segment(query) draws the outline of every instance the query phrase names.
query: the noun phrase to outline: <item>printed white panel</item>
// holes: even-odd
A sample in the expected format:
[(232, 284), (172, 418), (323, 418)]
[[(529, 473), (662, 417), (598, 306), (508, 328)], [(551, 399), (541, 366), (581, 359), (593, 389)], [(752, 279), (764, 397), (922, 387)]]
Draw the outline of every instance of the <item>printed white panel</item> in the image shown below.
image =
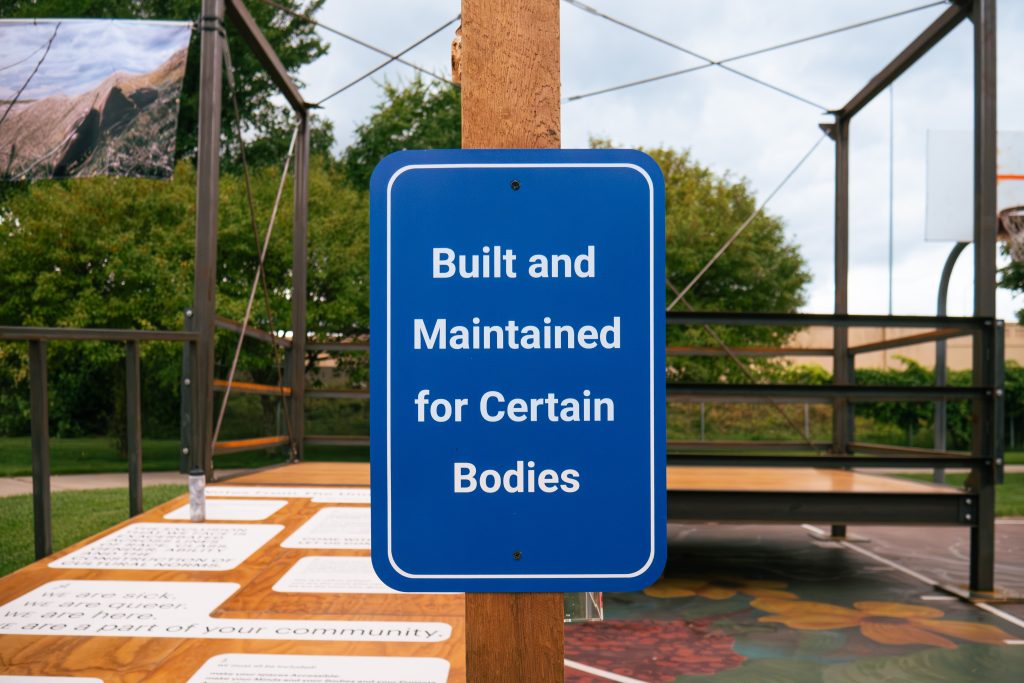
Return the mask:
[(264, 683), (443, 683), (448, 680), (449, 664), (445, 659), (420, 657), (379, 657), (245, 654), (223, 654), (210, 658), (187, 683), (250, 683), (255, 680)]
[[(926, 181), (926, 239), (932, 241), (946, 241), (967, 242), (973, 241), (973, 132), (960, 130), (928, 130), (927, 136)], [(1024, 205), (1024, 132), (1012, 131), (999, 131), (997, 143), (997, 210)]]
[(208, 616), (239, 588), (238, 584), (226, 582), (161, 582), (93, 580), (67, 580), (50, 582), (0, 607), (0, 635), (96, 636), (231, 639), (409, 642), (435, 642), (449, 639), (451, 632), (450, 624), (436, 622), (415, 622), (215, 618)]
[[(268, 518), (287, 504), (286, 500), (248, 500), (242, 499), (234, 500), (207, 499), (206, 504), (206, 521), (260, 521)], [(189, 505), (186, 504), (165, 515), (164, 518), (170, 520), (189, 520)]]
[(371, 558), (363, 556), (310, 556), (299, 559), (273, 587), (274, 592), (309, 593), (348, 593), (357, 594), (374, 593), (393, 594), (398, 592), (385, 585), (373, 571)]
[(284, 528), (279, 524), (189, 524), (167, 523), (135, 523), (125, 527), (53, 562), (48, 566), (58, 568), (220, 571), (229, 570), (238, 566)]
[(207, 497), (256, 498), (309, 498), (315, 503), (370, 504), (370, 489), (366, 487), (261, 487), (239, 486), (209, 486), (205, 488)]
[(338, 549), (370, 549), (370, 509), (361, 507), (332, 507), (319, 510), (280, 545), (287, 548)]

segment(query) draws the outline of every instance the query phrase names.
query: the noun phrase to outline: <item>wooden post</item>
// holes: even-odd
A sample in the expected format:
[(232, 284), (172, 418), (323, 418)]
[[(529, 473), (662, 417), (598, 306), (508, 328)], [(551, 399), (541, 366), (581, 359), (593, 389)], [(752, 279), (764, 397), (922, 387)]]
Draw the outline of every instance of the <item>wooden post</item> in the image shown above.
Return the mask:
[[(559, 0), (463, 0), (460, 59), (462, 91), (462, 143), (464, 148), (558, 148), (560, 144), (560, 57)], [(563, 681), (563, 595), (559, 593), (471, 593), (466, 595), (466, 635), (467, 678), (472, 683), (546, 683)]]

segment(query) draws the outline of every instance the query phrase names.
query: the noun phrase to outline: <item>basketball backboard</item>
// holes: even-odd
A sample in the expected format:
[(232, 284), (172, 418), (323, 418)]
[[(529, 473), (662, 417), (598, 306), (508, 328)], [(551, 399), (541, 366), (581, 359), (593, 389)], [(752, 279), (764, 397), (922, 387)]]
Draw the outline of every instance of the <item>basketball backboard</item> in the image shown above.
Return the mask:
[[(930, 241), (944, 241), (973, 242), (973, 132), (968, 130), (928, 130), (927, 136), (926, 183), (926, 239)], [(997, 211), (1012, 207), (1024, 205), (1024, 131), (999, 131), (997, 141)]]

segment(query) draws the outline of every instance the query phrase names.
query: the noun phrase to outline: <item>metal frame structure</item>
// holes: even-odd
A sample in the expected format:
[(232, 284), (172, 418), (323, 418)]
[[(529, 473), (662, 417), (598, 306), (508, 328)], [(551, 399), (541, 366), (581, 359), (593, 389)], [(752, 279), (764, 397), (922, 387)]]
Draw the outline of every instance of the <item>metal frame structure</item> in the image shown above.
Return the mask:
[[(983, 593), (994, 589), (994, 551), (995, 485), (1001, 481), (1003, 469), (1003, 323), (996, 318), (996, 103), (995, 0), (956, 0), (930, 25), (841, 108), (832, 112), (835, 122), (821, 126), (835, 143), (835, 296), (833, 315), (798, 315), (703, 313), (669, 313), (669, 324), (791, 325), (795, 326), (823, 325), (833, 327), (833, 382), (832, 386), (669, 385), (669, 397), (679, 400), (739, 399), (745, 397), (831, 401), (833, 408), (831, 453), (825, 457), (742, 455), (708, 455), (711, 451), (735, 452), (737, 447), (758, 448), (758, 442), (702, 444), (697, 454), (693, 443), (670, 444), (674, 463), (756, 466), (901, 467), (936, 469), (951, 466), (970, 467), (966, 490), (937, 489), (935, 495), (909, 494), (694, 492), (670, 494), (669, 517), (688, 520), (832, 522), (833, 536), (842, 536), (848, 523), (936, 524), (965, 526), (970, 529), (970, 590)], [(962, 318), (939, 316), (852, 316), (848, 314), (849, 246), (849, 155), (851, 122), (858, 113), (966, 18), (973, 22), (974, 62), (974, 316)], [(932, 449), (913, 449), (854, 441), (853, 405), (859, 401), (895, 401), (970, 400), (972, 404), (972, 446), (969, 454), (947, 451), (942, 440)], [(966, 335), (973, 337), (972, 387), (949, 387), (938, 381), (935, 387), (867, 387), (853, 383), (857, 354), (934, 341), (941, 346), (946, 338)], [(935, 331), (853, 347), (849, 343), (850, 326), (927, 327)], [(773, 356), (794, 355), (791, 349), (759, 349), (747, 355)], [(702, 350), (700, 354), (685, 351), (678, 355), (730, 355), (724, 351)], [(813, 349), (813, 355), (824, 355), (824, 349)]]
[[(307, 286), (308, 184), (310, 132), (308, 104), (241, 0), (203, 0), (200, 21), (200, 61), (194, 295), (194, 307), (186, 313), (186, 327), (196, 333), (196, 340), (187, 346), (183, 364), (182, 417), (182, 470), (202, 470), (210, 480), (214, 479), (214, 459), (217, 454), (285, 447), (291, 460), (301, 460), (303, 453)], [(225, 16), (247, 44), (298, 117), (293, 192), (294, 209), (293, 220), (291, 318), (291, 340), (216, 315), (216, 273), (223, 65)], [(288, 435), (214, 442), (214, 393), (228, 389), (226, 382), (215, 379), (214, 362), (216, 329), (229, 330), (263, 342), (285, 347), (286, 353), (285, 386), (233, 383), (233, 391), (278, 396), (290, 402)]]
[[(833, 523), (833, 535), (843, 535), (847, 523), (940, 524), (968, 527), (971, 535), (971, 590), (993, 590), (995, 486), (1001, 479), (1003, 463), (1003, 328), (995, 313), (996, 214), (996, 155), (995, 0), (956, 1), (842, 107), (832, 112), (835, 122), (822, 126), (835, 144), (835, 302), (833, 315), (752, 313), (668, 312), (669, 325), (731, 325), (830, 326), (833, 330), (833, 348), (800, 350), (767, 348), (719, 349), (689, 347), (668, 349), (674, 356), (830, 356), (834, 363), (833, 382), (830, 386), (669, 384), (669, 400), (828, 403), (833, 406), (832, 442), (670, 442), (671, 461), (676, 464), (848, 468), (966, 466), (972, 471), (965, 491), (937, 486), (935, 494), (719, 492), (686, 491), (669, 494), (669, 518), (687, 520)], [(363, 446), (370, 442), (365, 436), (307, 436), (304, 432), (304, 398), (369, 399), (365, 390), (306, 390), (305, 367), (307, 352), (365, 352), (367, 344), (342, 342), (308, 343), (306, 325), (309, 133), (308, 105), (241, 0), (202, 0), (194, 306), (186, 312), (185, 331), (81, 330), (42, 328), (0, 328), (0, 340), (28, 340), (31, 377), (33, 472), (37, 556), (50, 553), (49, 480), (45, 351), (48, 340), (104, 340), (126, 343), (130, 490), (133, 513), (141, 510), (141, 447), (139, 423), (138, 343), (154, 339), (184, 343), (182, 386), (182, 467), (202, 470), (212, 480), (216, 454), (287, 446), (289, 461), (303, 460), (304, 444)], [(974, 233), (975, 296), (973, 317), (849, 315), (848, 309), (849, 243), (849, 154), (851, 122), (862, 109), (966, 18), (974, 27), (975, 186)], [(299, 118), (293, 195), (294, 209), (292, 254), (291, 339), (216, 316), (216, 270), (223, 61), (225, 17), (250, 47)], [(287, 349), (284, 386), (233, 383), (234, 391), (279, 396), (291, 406), (289, 435), (213, 443), (214, 394), (225, 386), (214, 377), (215, 330), (227, 330)], [(931, 450), (855, 442), (853, 407), (859, 401), (920, 401), (970, 400), (973, 407), (973, 439), (970, 453), (947, 451), (941, 441)], [(973, 337), (972, 387), (884, 387), (855, 385), (854, 368), (858, 354), (916, 344), (937, 342), (956, 336)], [(933, 331), (850, 347), (850, 327), (916, 327)], [(739, 451), (801, 449), (830, 451), (825, 456), (745, 455)]]
[[(195, 253), (194, 306), (186, 312), (184, 330), (149, 330), (0, 327), (0, 341), (28, 341), (30, 388), (34, 532), (37, 559), (52, 553), (52, 537), (47, 364), (47, 343), (51, 341), (100, 341), (124, 343), (126, 368), (126, 409), (130, 515), (143, 512), (142, 487), (141, 396), (139, 343), (152, 341), (177, 342), (184, 344), (182, 381), (182, 469), (200, 468), (212, 479), (214, 454), (287, 446), (291, 458), (302, 458), (302, 410), (306, 331), (306, 247), (308, 214), (309, 106), (241, 0), (203, 0), (200, 21), (200, 96)], [(221, 137), (221, 93), (226, 15), (298, 116), (294, 184), (292, 316), (293, 337), (289, 340), (215, 315), (219, 161)], [(235, 392), (277, 395), (292, 402), (291, 438), (277, 436), (212, 443), (214, 392), (224, 390), (224, 383), (214, 378), (214, 333), (218, 329), (243, 333), (249, 338), (284, 347), (288, 353), (286, 362), (292, 387), (234, 383)]]

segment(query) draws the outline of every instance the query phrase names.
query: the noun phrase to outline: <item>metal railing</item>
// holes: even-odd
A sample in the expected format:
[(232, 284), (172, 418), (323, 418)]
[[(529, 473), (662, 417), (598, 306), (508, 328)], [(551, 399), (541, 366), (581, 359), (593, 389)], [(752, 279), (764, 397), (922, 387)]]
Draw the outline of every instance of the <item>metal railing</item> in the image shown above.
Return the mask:
[(170, 331), (85, 328), (17, 327), (0, 326), (0, 342), (28, 342), (30, 398), (34, 541), (36, 559), (52, 553), (51, 472), (49, 437), (49, 388), (47, 366), (47, 343), (54, 341), (85, 341), (123, 343), (125, 350), (126, 445), (129, 482), (129, 510), (132, 517), (143, 512), (142, 481), (143, 467), (141, 409), (140, 342), (179, 342), (189, 346), (197, 341), (198, 335), (189, 331)]

